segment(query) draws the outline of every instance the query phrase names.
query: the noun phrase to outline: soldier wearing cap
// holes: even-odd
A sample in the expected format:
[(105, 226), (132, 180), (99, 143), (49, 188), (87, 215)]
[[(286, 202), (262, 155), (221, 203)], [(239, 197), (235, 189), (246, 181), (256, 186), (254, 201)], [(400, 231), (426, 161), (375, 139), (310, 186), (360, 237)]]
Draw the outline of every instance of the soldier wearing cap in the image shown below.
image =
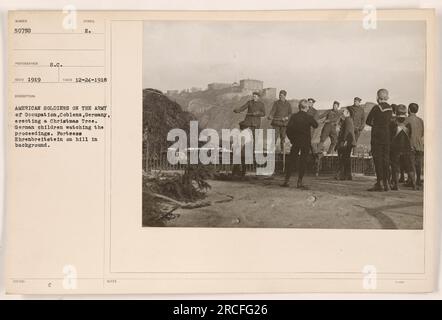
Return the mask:
[[(401, 157), (400, 162), (400, 177), (398, 181), (401, 183), (405, 182), (405, 169), (403, 157)], [(394, 122), (396, 121), (398, 105), (393, 103), (391, 104), (392, 112), (392, 116), (391, 121)], [(391, 178), (391, 184), (393, 184), (393, 180)], [(392, 170), (391, 169), (390, 176), (391, 177)], [(390, 162), (390, 168), (392, 167)]]
[(351, 167), (351, 151), (356, 144), (355, 133), (352, 116), (353, 116), (351, 109), (350, 110), (348, 107), (343, 110), (343, 117), (341, 124), (341, 128), (339, 132), (337, 147), (339, 164), (338, 171), (335, 179), (344, 180), (352, 180)]
[(318, 147), (319, 152), (323, 151), (323, 145), (327, 138), (330, 138), (330, 146), (327, 152), (329, 154), (333, 153), (336, 145), (337, 139), (337, 125), (341, 117), (341, 113), (339, 111), (339, 102), (334, 100), (332, 109), (326, 112), (319, 117), (319, 119), (325, 118), (324, 125), (321, 132), (320, 141)]
[[(240, 151), (241, 153), (240, 158), (242, 163), (238, 164), (233, 164), (232, 173), (233, 176), (236, 176), (240, 178), (244, 178), (246, 174), (247, 167), (245, 159), (245, 147), (248, 143), (252, 143), (254, 142), (250, 140), (250, 135), (245, 135), (245, 139), (240, 141), (241, 145)], [(240, 122), (239, 127), (240, 131), (249, 130), (251, 130), (242, 123), (244, 122)], [(239, 151), (234, 149), (233, 151)], [(253, 134), (252, 132), (252, 136), (253, 138)]]
[(406, 121), (410, 125), (412, 130), (411, 133), (410, 140), (412, 151), (411, 158), (415, 168), (416, 176), (416, 185), (418, 186), (422, 185), (421, 176), (423, 160), (424, 150), (424, 123), (422, 119), (416, 115), (419, 109), (418, 104), (414, 103), (410, 103), (408, 107), (409, 115)]
[(286, 128), (290, 117), (292, 113), (292, 109), (290, 103), (286, 99), (287, 92), (285, 90), (281, 90), (279, 94), (279, 100), (275, 101), (269, 114), (268, 119), (272, 121), (271, 124), (275, 131), (275, 142), (279, 137), (280, 141), (281, 151), (284, 150), (284, 144), (286, 136)]
[[(265, 116), (265, 108), (264, 104), (260, 99), (260, 92), (253, 92), (252, 96), (252, 100), (247, 101), (243, 106), (238, 107), (233, 110), (236, 113), (240, 113), (245, 110), (248, 110), (244, 120), (239, 123), (240, 130), (250, 129), (252, 133), (253, 141), (253, 151), (255, 148), (255, 129), (259, 129), (261, 125), (261, 118)], [(241, 175), (244, 176), (246, 172), (246, 168), (243, 156), (241, 159)]]
[(391, 138), (390, 128), (391, 126), (392, 110), (391, 106), (387, 103), (389, 96), (388, 90), (384, 89), (379, 89), (377, 92), (377, 105), (373, 106), (366, 119), (366, 124), (372, 128), (371, 133), (371, 150), (374, 162), (377, 180), (375, 184), (369, 191), (390, 191), (389, 182), (390, 150)]
[(356, 142), (357, 142), (361, 133), (365, 127), (365, 123), (366, 119), (364, 108), (360, 105), (361, 101), (361, 98), (355, 96), (353, 105), (347, 107), (350, 111), (352, 113), (352, 117), (354, 126), (354, 131)]
[(244, 128), (249, 128), (252, 130), (253, 138), (255, 135), (255, 129), (260, 128), (261, 124), (261, 118), (265, 116), (265, 108), (264, 103), (260, 100), (260, 96), (259, 92), (253, 92), (252, 100), (247, 101), (243, 106), (238, 107), (233, 110), (236, 113), (240, 113), (245, 110), (248, 110), (245, 119), (239, 124)]
[(402, 159), (404, 166), (410, 180), (411, 187), (415, 190), (417, 189), (416, 184), (414, 167), (412, 161), (412, 149), (410, 139), (412, 132), (412, 126), (405, 121), (406, 117), (407, 109), (405, 105), (401, 104), (397, 106), (395, 121), (392, 121), (390, 127), (391, 139), (390, 156), (392, 171), (392, 183), (391, 190), (398, 190), (398, 175), (400, 170), (401, 160)]

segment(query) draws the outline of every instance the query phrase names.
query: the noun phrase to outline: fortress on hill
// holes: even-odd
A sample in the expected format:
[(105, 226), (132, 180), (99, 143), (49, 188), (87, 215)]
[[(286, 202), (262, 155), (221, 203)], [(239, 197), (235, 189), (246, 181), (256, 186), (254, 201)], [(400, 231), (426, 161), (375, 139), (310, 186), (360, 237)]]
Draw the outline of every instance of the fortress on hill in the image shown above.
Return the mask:
[(276, 88), (264, 88), (264, 83), (262, 80), (248, 79), (242, 79), (239, 83), (235, 82), (233, 83), (217, 82), (209, 83), (206, 90), (203, 90), (199, 88), (195, 88), (185, 89), (181, 91), (175, 90), (167, 90), (166, 94), (169, 96), (173, 96), (181, 94), (186, 94), (198, 92), (202, 91), (216, 91), (221, 90), (225, 93), (231, 92), (234, 93), (238, 93), (251, 94), (256, 91), (260, 92), (262, 98), (271, 99), (273, 100), (277, 98), (277, 92)]

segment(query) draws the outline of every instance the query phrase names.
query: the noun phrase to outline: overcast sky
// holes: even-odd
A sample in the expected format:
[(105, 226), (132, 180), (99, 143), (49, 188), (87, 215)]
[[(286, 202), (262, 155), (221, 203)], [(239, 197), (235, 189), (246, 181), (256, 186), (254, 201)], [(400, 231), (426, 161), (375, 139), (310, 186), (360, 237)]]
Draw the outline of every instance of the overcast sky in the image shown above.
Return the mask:
[(206, 88), (209, 82), (237, 82), (241, 79), (247, 78), (264, 80), (264, 87), (274, 87), (287, 90), (289, 98), (316, 98), (318, 109), (330, 108), (332, 101), (338, 100), (344, 105), (351, 104), (354, 96), (359, 96), (365, 101), (374, 101), (377, 88), (386, 87), (390, 92), (390, 102), (407, 104), (411, 102), (423, 103), (425, 83), (425, 22), (378, 22), (377, 30), (364, 30), (361, 22), (307, 22), (144, 22), (143, 86), (163, 90), (196, 87)]

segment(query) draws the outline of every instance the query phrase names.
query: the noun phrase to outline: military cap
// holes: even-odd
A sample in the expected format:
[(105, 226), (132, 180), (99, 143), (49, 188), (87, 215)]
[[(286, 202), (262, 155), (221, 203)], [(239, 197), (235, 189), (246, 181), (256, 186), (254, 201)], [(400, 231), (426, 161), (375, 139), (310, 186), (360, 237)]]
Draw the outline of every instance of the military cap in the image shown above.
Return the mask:
[(389, 93), (387, 89), (380, 89), (377, 91), (377, 95), (378, 99), (384, 100), (385, 101), (389, 99)]
[(356, 100), (360, 102), (362, 101), (362, 99), (358, 97), (355, 97), (354, 100)]
[(409, 108), (409, 112), (412, 113), (417, 113), (419, 109), (419, 105), (416, 103), (410, 103), (408, 107)]
[(313, 98), (308, 98), (308, 100), (307, 101), (315, 103), (317, 101)]
[(397, 107), (396, 116), (399, 117), (406, 117), (407, 109), (405, 105), (401, 104), (400, 103)]

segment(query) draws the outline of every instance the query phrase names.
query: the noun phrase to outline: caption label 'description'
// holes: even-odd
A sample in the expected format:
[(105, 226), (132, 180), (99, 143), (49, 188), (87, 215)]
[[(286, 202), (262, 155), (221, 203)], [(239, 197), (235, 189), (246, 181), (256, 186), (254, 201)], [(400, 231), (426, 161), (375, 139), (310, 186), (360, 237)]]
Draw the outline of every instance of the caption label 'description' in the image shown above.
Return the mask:
[(41, 105), (17, 105), (14, 109), (14, 142), (16, 148), (49, 148), (61, 143), (74, 143), (97, 142), (102, 138), (102, 133), (105, 127), (106, 118), (110, 118), (107, 106), (103, 105), (57, 106)]

